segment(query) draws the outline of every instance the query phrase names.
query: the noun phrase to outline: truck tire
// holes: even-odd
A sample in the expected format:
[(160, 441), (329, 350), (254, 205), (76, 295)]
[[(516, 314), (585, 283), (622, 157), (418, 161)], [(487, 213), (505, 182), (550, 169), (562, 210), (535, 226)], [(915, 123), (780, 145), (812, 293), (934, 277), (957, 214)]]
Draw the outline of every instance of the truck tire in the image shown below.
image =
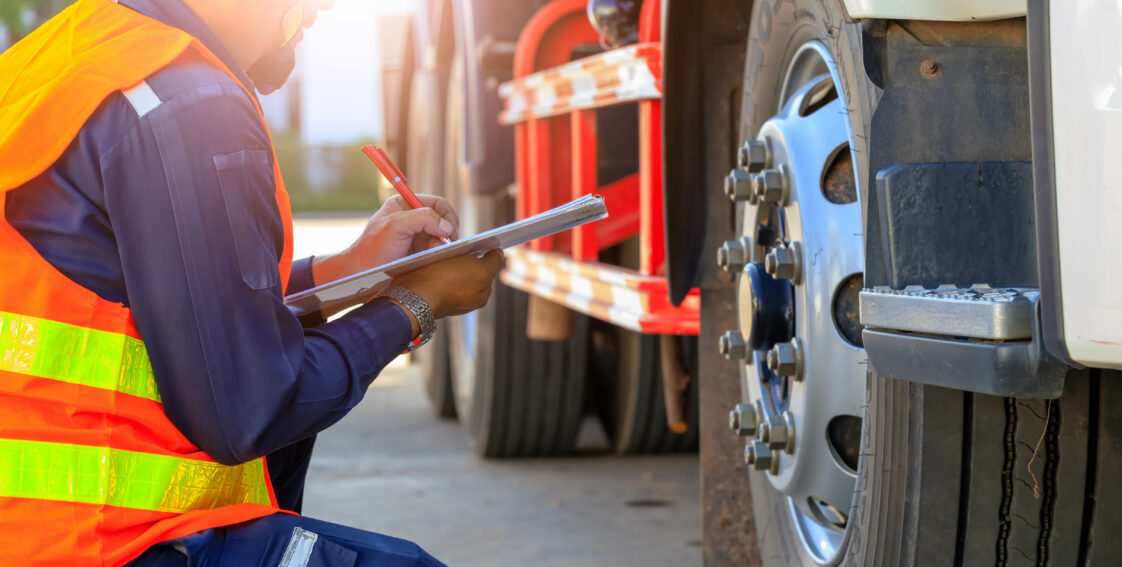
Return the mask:
[[(1061, 399), (1051, 401), (995, 397), (916, 384), (878, 375), (871, 368), (854, 381), (851, 369), (841, 369), (823, 381), (804, 375), (801, 388), (837, 386), (861, 389), (859, 421), (851, 421), (833, 456), (804, 459), (800, 473), (812, 475), (846, 463), (854, 470), (852, 497), (837, 505), (800, 501), (790, 495), (796, 474), (783, 468), (797, 461), (784, 451), (759, 452), (778, 462), (749, 467), (755, 523), (759, 529), (760, 556), (767, 567), (826, 565), (880, 566), (1045, 565), (1117, 565), (1122, 543), (1116, 534), (1122, 519), (1116, 512), (1120, 491), (1103, 489), (1122, 471), (1121, 373), (1095, 370), (1069, 373)], [(877, 95), (862, 71), (859, 29), (845, 19), (841, 0), (756, 0), (748, 39), (742, 133), (765, 135), (771, 118), (783, 113), (780, 93), (790, 94), (793, 64), (811, 41), (825, 48), (837, 68), (832, 78), (847, 114), (855, 180), (868, 179), (865, 141)], [(746, 397), (766, 407), (775, 400), (751, 378), (757, 364), (746, 364)], [(801, 429), (794, 435), (796, 451), (811, 438), (833, 432)], [(806, 148), (786, 141), (779, 152), (798, 157)], [(813, 358), (812, 343), (803, 354)]]
[(455, 419), (456, 415), (449, 363), (448, 323), (440, 320), (437, 324), (437, 332), (428, 344), (412, 353), (413, 360), (418, 369), (429, 405), (435, 416), (442, 419)]
[[(769, 158), (755, 168), (782, 173), (790, 190), (788, 200), (762, 199), (737, 203), (740, 235), (751, 240), (750, 263), (737, 275), (739, 327), (751, 350), (741, 363), (742, 401), (752, 406), (733, 421), (753, 426), (742, 430), (761, 558), (767, 567), (851, 564), (896, 566), (899, 562), (879, 562), (878, 549), (854, 555), (852, 551), (899, 544), (882, 539), (863, 544), (852, 506), (858, 488), (881, 472), (859, 467), (861, 416), (866, 369), (858, 340), (842, 341), (831, 316), (830, 296), (842, 277), (863, 271), (860, 210), (855, 189), (866, 162), (863, 141), (876, 99), (862, 69), (859, 28), (846, 20), (842, 0), (756, 0), (748, 29), (740, 130), (743, 139), (765, 141)], [(773, 277), (762, 260), (779, 250), (813, 250), (818, 262), (803, 261), (800, 276)], [(847, 203), (835, 205), (823, 189), (826, 172), (839, 157), (852, 159), (847, 185), (852, 191)], [(803, 361), (799, 371), (773, 372), (764, 361), (777, 343), (796, 345)], [(772, 443), (772, 430), (787, 429), (781, 444)], [(892, 496), (902, 505), (906, 496), (902, 491)], [(892, 466), (908, 466), (906, 460)]]
[(574, 313), (572, 337), (565, 341), (541, 341), (528, 339), (525, 334), (528, 295), (497, 282), (490, 303), (471, 317), (456, 318), (452, 352), (454, 357), (453, 380), (456, 392), (457, 411), (470, 436), (473, 448), (480, 456), (497, 458), (549, 456), (570, 453), (573, 449), (584, 412), (585, 378), (587, 354), (588, 318)]
[[(439, 74), (431, 71), (417, 70), (413, 75), (410, 100), (408, 107), (407, 154), (410, 160), (409, 171), (410, 184), (417, 193), (434, 194), (447, 197), (443, 178), (445, 165), (444, 150), (444, 102), (446, 86)], [(448, 360), (447, 323), (442, 321), (438, 323), (438, 331), (429, 344), (414, 353), (430, 408), (438, 418), (451, 418), (456, 417)]]
[(681, 350), (681, 362), (692, 378), (686, 394), (687, 431), (681, 434), (671, 431), (667, 424), (660, 351), (660, 336), (641, 334), (597, 321), (593, 335), (594, 363), (592, 373), (601, 419), (612, 445), (613, 451), (618, 454), (642, 454), (695, 451), (698, 441), (697, 337), (677, 337)]
[[(468, 431), (475, 451), (482, 456), (496, 458), (556, 455), (572, 452), (584, 413), (585, 379), (587, 363), (588, 319), (575, 313), (571, 338), (566, 341), (536, 341), (526, 337), (527, 294), (496, 282), (490, 302), (482, 310), (448, 320), (452, 385), (457, 413)], [(444, 185), (446, 196), (461, 215), (461, 234), (473, 234), (513, 221), (513, 203), (504, 190), (491, 195), (475, 195), (468, 185), (468, 179), (460, 174), (463, 161), (464, 96), (463, 67), (457, 57), (453, 65), (446, 111)]]

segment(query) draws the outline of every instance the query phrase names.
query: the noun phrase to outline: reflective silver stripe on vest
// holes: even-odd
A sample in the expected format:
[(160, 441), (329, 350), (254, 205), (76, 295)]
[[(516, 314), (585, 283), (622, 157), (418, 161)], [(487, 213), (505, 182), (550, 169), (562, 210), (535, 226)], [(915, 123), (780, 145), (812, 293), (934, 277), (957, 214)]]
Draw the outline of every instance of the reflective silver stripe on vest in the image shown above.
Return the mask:
[(162, 102), (146, 81), (128, 90), (122, 91), (122, 93), (137, 113), (139, 118), (143, 117), (159, 106)]

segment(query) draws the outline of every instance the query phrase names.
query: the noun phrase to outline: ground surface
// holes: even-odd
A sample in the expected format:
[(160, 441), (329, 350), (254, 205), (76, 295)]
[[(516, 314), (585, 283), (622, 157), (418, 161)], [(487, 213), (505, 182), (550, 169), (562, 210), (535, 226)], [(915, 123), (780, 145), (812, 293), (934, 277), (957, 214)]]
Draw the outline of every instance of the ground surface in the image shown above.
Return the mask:
[[(320, 436), (306, 489), (305, 515), (413, 540), (452, 566), (684, 566), (701, 564), (697, 455), (660, 457), (622, 458), (603, 454), (603, 433), (590, 421), (582, 434), (582, 454), (567, 458), (486, 462), (474, 456), (458, 423), (436, 420), (428, 410), (416, 371), (398, 362), (379, 377), (363, 403), (344, 420)], [(296, 221), (297, 257), (341, 248), (361, 230), (362, 222), (351, 219), (301, 218)]]

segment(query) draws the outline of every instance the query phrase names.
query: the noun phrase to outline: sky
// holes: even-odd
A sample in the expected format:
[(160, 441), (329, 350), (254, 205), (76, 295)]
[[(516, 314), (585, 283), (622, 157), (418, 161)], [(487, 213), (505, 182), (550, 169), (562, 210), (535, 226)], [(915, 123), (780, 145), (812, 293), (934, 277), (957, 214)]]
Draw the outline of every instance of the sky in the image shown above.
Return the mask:
[[(341, 145), (382, 136), (380, 80), (376, 18), (380, 15), (410, 11), (412, 2), (401, 0), (337, 0), (335, 8), (320, 14), (314, 27), (309, 30), (298, 51), (297, 72), (301, 79), (302, 136), (305, 142), (314, 145)], [(277, 114), (284, 104), (283, 100), (272, 100), (264, 103), (274, 107), (269, 120), (275, 129), (283, 129), (283, 117)], [(288, 95), (281, 93), (266, 98), (279, 99)]]

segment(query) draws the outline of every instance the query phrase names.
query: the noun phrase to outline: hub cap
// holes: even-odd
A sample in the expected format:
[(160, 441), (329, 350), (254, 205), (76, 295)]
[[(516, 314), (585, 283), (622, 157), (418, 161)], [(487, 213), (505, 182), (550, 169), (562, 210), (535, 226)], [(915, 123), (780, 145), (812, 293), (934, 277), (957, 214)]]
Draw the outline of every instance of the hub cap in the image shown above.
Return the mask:
[(761, 197), (755, 205), (743, 204), (742, 234), (757, 243), (752, 257), (769, 260), (768, 275), (761, 264), (752, 264), (738, 276), (740, 330), (752, 353), (742, 371), (743, 389), (760, 409), (758, 434), (749, 444), (757, 454), (765, 444), (770, 452), (767, 480), (785, 497), (806, 556), (820, 564), (834, 563), (842, 547), (857, 476), (846, 458), (855, 450), (851, 436), (831, 435), (831, 421), (838, 423), (860, 416), (865, 386), (865, 352), (843, 336), (835, 319), (835, 297), (863, 270), (861, 211), (855, 198), (838, 198), (835, 188), (846, 174), (853, 188), (848, 114), (834, 63), (826, 48), (817, 42), (804, 45), (794, 57), (784, 82), (779, 113), (763, 125), (757, 137), (771, 149), (771, 162), (753, 179)]
[(785, 280), (777, 280), (767, 274), (762, 263), (758, 262), (747, 265), (740, 277), (738, 288), (738, 312), (739, 326), (748, 348), (752, 350), (770, 349), (775, 343), (789, 341), (793, 336), (794, 331), (793, 292), (790, 282)]

